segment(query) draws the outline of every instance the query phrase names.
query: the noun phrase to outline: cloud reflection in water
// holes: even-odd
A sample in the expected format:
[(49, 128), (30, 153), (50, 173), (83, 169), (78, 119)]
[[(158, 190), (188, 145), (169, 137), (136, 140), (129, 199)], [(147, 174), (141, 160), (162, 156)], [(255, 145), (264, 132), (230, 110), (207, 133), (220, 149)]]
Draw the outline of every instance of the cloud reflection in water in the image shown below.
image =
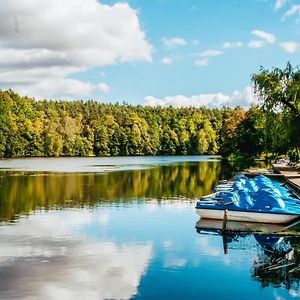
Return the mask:
[[(144, 244), (125, 243), (119, 244), (109, 241), (99, 241), (88, 239), (75, 233), (74, 227), (93, 221), (86, 211), (67, 211), (69, 212), (33, 215), (26, 219), (20, 219), (18, 223), (13, 226), (0, 226), (0, 233), (1, 246), (0, 251), (0, 299), (65, 299), (128, 299), (136, 294), (141, 277), (146, 271), (152, 256), (152, 245), (148, 243)], [(99, 223), (101, 227), (101, 217)]]

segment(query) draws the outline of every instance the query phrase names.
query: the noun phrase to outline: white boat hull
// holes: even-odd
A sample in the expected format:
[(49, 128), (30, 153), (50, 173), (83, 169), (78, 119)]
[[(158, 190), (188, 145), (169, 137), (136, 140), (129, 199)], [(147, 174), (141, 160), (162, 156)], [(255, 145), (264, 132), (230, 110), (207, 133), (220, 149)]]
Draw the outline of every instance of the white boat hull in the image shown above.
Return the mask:
[[(251, 222), (268, 223), (279, 224), (283, 224), (288, 223), (299, 217), (298, 215), (283, 214), (252, 212), (247, 211), (247, 212), (240, 211), (236, 211), (228, 210), (227, 216), (227, 220), (234, 221)], [(224, 216), (224, 210), (197, 208), (197, 214), (202, 218), (221, 220), (223, 220)]]

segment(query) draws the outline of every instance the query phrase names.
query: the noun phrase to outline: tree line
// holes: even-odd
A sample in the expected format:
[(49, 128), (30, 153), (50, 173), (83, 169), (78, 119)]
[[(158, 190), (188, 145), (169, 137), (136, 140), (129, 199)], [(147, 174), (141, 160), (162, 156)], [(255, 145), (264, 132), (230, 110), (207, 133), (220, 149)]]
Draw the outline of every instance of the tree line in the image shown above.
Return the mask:
[(23, 97), (12, 91), (0, 91), (0, 157), (48, 156), (78, 156), (157, 155), (215, 154), (219, 151), (218, 138), (222, 116), (222, 111), (202, 108), (187, 108), (181, 109), (169, 107), (170, 108), (136, 106), (113, 104), (103, 104), (92, 101), (75, 101), (71, 102), (61, 101), (36, 101), (27, 97)]
[(289, 65), (283, 70), (279, 69), (267, 70), (263, 69), (252, 77), (257, 96), (261, 99), (262, 106), (253, 106), (246, 110), (239, 107), (215, 109), (188, 107), (187, 108), (136, 106), (124, 104), (104, 104), (93, 101), (37, 101), (31, 98), (21, 96), (11, 90), (0, 91), (0, 157), (61, 156), (117, 156), (140, 155), (187, 155), (220, 154), (227, 158), (233, 155), (256, 156), (265, 153), (285, 153), (289, 150), (299, 147), (300, 133), (300, 124), (299, 120), (300, 110), (300, 72)]

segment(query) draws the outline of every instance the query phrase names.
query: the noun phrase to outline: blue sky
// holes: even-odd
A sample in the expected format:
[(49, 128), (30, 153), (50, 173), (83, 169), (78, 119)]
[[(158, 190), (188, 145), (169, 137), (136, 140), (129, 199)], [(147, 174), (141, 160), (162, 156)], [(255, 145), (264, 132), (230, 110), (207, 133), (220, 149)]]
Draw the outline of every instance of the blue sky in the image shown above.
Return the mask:
[(31, 0), (3, 0), (0, 36), (0, 70), (0, 88), (11, 87), (23, 94), (40, 98), (92, 99), (105, 102), (128, 102), (133, 104), (166, 105), (188, 105), (216, 107), (224, 105), (239, 105), (246, 106), (254, 100), (251, 90), (251, 74), (258, 72), (260, 67), (284, 67), (287, 61), (291, 61), (293, 65), (299, 64), (300, 52), (300, 1), (289, 0), (131, 0), (120, 2), (109, 0), (104, 1), (88, 0), (43, 0), (41, 5), (33, 5)]

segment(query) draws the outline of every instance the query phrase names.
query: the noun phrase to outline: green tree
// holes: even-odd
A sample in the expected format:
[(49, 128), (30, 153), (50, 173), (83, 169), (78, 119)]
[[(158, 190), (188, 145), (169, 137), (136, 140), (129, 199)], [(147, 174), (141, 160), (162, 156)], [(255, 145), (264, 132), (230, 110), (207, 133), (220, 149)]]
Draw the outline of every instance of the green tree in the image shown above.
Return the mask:
[(244, 118), (238, 125), (236, 129), (235, 146), (236, 144), (237, 149), (242, 155), (251, 157), (252, 156), (256, 156), (262, 153), (265, 149), (266, 144), (265, 141), (266, 115), (257, 107), (251, 107), (246, 113)]
[(224, 157), (228, 157), (230, 154), (234, 154), (237, 150), (236, 137), (236, 131), (237, 127), (241, 121), (245, 118), (245, 112), (240, 108), (228, 109), (228, 108), (224, 110), (222, 117), (222, 129), (221, 127), (219, 138), (220, 152)]
[(290, 114), (293, 125), (293, 129), (290, 133), (290, 137), (287, 142), (290, 147), (300, 146), (300, 137), (299, 133), (300, 129), (300, 70), (298, 67), (294, 67), (288, 62), (284, 69), (274, 68), (271, 70), (261, 68), (260, 72), (252, 75), (252, 81), (254, 84), (256, 94), (261, 101), (262, 99), (262, 106), (266, 111), (283, 112)]
[(287, 109), (293, 114), (299, 118), (300, 116), (300, 71), (298, 67), (295, 68), (288, 62), (284, 69), (277, 68), (273, 68), (272, 70), (265, 69), (262, 67), (259, 73), (252, 75), (252, 81), (254, 84), (256, 94), (263, 102), (263, 108), (268, 110)]

